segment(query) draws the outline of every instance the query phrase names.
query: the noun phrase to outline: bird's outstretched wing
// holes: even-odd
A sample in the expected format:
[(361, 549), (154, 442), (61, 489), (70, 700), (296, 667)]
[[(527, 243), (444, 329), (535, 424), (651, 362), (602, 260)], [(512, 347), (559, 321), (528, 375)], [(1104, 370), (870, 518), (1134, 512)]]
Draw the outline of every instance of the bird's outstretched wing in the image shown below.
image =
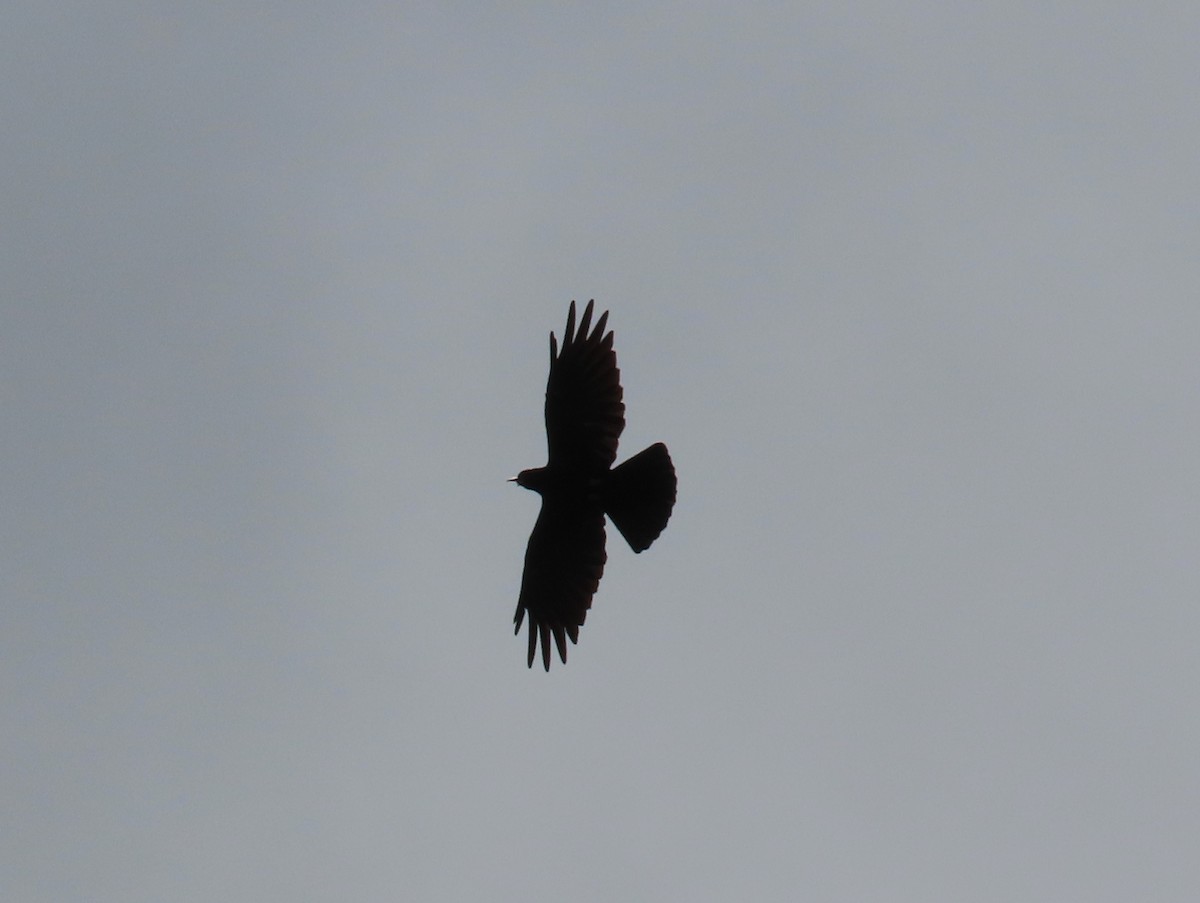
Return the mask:
[(550, 640), (553, 635), (562, 663), (566, 663), (566, 639), (577, 642), (579, 629), (583, 624), (606, 563), (604, 513), (598, 506), (581, 506), (573, 501), (544, 496), (541, 510), (528, 542), (519, 600), (514, 618), (515, 633), (519, 633), (525, 614), (529, 616), (528, 664), (532, 666), (540, 636), (544, 668), (549, 671), (551, 654)]
[(550, 337), (551, 363), (547, 385), (545, 409), (549, 466), (582, 473), (609, 470), (616, 456), (618, 440), (624, 426), (624, 404), (611, 331), (605, 334), (608, 312), (603, 314), (589, 333), (595, 301), (589, 301), (576, 330), (576, 307), (572, 300), (560, 349), (553, 333)]

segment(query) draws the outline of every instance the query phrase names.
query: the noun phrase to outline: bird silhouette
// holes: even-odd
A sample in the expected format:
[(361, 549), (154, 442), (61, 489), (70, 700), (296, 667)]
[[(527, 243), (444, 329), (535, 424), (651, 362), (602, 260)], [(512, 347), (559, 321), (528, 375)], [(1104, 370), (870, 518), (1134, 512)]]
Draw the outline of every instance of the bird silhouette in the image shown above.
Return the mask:
[(603, 313), (591, 329), (594, 301), (589, 301), (576, 328), (576, 306), (572, 300), (561, 347), (550, 332), (550, 367), (544, 408), (549, 457), (546, 466), (522, 471), (513, 481), (542, 495), (541, 509), (528, 542), (518, 604), (514, 618), (515, 634), (529, 615), (528, 667), (532, 667), (540, 637), (543, 665), (549, 672), (552, 636), (563, 664), (567, 658), (566, 638), (576, 643), (607, 561), (604, 518), (606, 514), (635, 552), (646, 550), (667, 526), (676, 497), (676, 474), (665, 444), (655, 443), (613, 469), (620, 434), (624, 427), (624, 404), (611, 331), (604, 333), (609, 313)]

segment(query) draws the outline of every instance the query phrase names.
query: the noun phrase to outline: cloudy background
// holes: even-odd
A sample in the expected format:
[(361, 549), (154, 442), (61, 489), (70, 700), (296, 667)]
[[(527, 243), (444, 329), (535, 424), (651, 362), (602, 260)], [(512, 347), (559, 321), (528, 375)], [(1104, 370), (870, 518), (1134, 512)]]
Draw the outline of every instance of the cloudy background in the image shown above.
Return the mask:
[[(3, 420), (0, 478), (0, 893), (9, 901), (757, 900), (1190, 901), (1200, 897), (1200, 548), (1200, 303), (1200, 13), (1186, 3), (527, 4), (115, 4), (19, 4), (0, 15), (0, 398)], [(680, 471), (680, 500), (664, 537), (637, 557), (614, 534), (607, 573), (568, 667), (530, 671), (510, 624), (537, 499), (504, 479), (545, 459), (541, 409), (550, 329), (562, 330), (569, 300), (593, 298), (610, 311), (629, 412), (622, 456), (664, 439)]]

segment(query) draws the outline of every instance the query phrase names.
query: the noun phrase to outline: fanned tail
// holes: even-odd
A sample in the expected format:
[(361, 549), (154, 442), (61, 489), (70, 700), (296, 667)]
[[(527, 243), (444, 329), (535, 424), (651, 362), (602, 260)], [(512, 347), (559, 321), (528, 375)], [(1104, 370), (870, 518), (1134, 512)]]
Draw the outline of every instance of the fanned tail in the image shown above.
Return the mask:
[(664, 443), (655, 443), (610, 471), (605, 498), (605, 513), (636, 553), (648, 548), (661, 533), (667, 524), (675, 502), (677, 481), (672, 461)]

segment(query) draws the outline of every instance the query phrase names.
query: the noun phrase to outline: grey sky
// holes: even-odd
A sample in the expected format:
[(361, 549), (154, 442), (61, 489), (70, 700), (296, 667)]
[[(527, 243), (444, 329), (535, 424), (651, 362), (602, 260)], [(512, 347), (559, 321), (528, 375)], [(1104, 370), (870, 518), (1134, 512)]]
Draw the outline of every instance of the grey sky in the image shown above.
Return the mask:
[[(3, 466), (0, 470), (0, 896), (13, 901), (637, 900), (1190, 901), (1200, 898), (1200, 657), (1198, 346), (1200, 342), (1200, 13), (1184, 3), (798, 4), (232, 4), (23, 4), (0, 15)], [(510, 623), (537, 498), (504, 480), (545, 460), (541, 415), (549, 330), (562, 330), (569, 300), (609, 309), (629, 408), (621, 457), (663, 439), (679, 468), (679, 504), (663, 538), (637, 557), (613, 534), (605, 579), (567, 667), (529, 671)]]

